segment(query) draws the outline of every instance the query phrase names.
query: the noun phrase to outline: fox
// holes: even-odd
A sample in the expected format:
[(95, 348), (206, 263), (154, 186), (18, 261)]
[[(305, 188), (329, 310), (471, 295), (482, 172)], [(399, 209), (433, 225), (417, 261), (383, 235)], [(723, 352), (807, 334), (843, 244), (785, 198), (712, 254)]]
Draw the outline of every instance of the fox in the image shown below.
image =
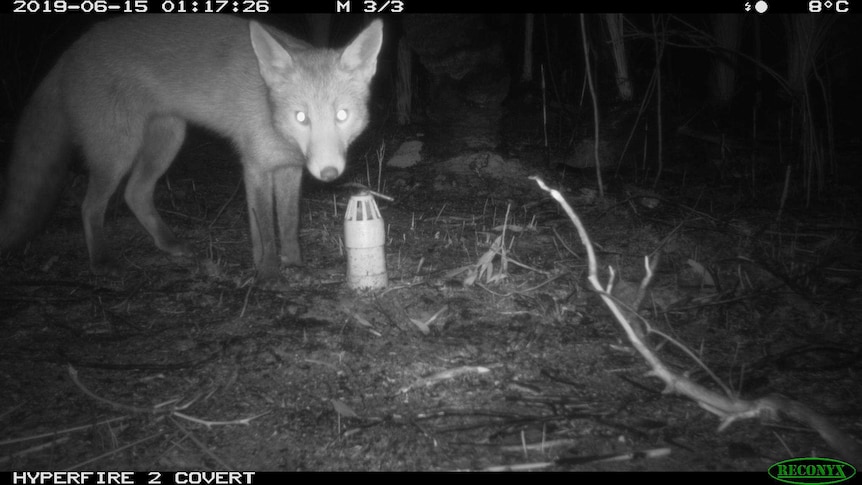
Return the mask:
[(81, 212), (91, 271), (97, 275), (119, 271), (107, 248), (104, 223), (107, 204), (125, 178), (124, 200), (158, 248), (172, 256), (195, 257), (191, 244), (175, 236), (155, 208), (153, 197), (156, 184), (172, 163), (183, 143), (188, 124), (200, 125), (230, 140), (239, 154), (246, 196), (256, 282), (265, 286), (281, 279), (281, 266), (301, 266), (303, 262), (298, 233), (301, 184), (304, 171), (327, 183), (345, 172), (347, 149), (369, 123), (368, 103), (383, 39), (383, 22), (376, 18), (343, 49), (318, 48), (256, 21), (225, 15), (177, 15), (124, 15), (95, 25), (65, 51), (37, 88), (24, 110), (15, 133), (0, 212), (0, 254), (27, 243), (44, 223), (62, 188), (71, 149), (80, 149), (89, 177)]

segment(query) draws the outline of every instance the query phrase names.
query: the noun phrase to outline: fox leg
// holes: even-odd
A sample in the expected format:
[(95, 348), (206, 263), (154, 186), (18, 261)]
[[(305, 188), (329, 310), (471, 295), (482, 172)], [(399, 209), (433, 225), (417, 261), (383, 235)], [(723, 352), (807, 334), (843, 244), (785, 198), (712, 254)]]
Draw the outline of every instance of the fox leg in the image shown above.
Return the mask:
[(303, 166), (285, 166), (273, 172), (274, 191), (281, 249), (280, 258), (282, 263), (292, 266), (301, 266), (303, 263), (298, 235), (300, 213), (299, 209)]
[(160, 249), (174, 256), (193, 256), (193, 251), (187, 242), (177, 238), (163, 220), (154, 206), (153, 195), (156, 183), (172, 163), (183, 142), (186, 131), (186, 122), (176, 117), (163, 116), (151, 119), (147, 122), (144, 132), (144, 138), (133, 167), (125, 189), (125, 200), (139, 221), (152, 237), (156, 246)]
[(273, 204), (273, 172), (247, 168), (247, 163), (244, 172), (244, 178), (249, 216), (254, 265), (257, 271), (257, 282), (266, 285), (277, 282), (280, 277), (280, 263), (276, 249)]
[(94, 274), (117, 273), (117, 266), (108, 253), (104, 232), (104, 218), (107, 206), (111, 197), (117, 189), (123, 178), (129, 171), (140, 145), (140, 130), (135, 130), (133, 125), (124, 134), (112, 129), (98, 130), (98, 123), (92, 123), (93, 130), (86, 132), (82, 143), (89, 170), (88, 187), (82, 206), (82, 215), (85, 237), (89, 253), (91, 270)]

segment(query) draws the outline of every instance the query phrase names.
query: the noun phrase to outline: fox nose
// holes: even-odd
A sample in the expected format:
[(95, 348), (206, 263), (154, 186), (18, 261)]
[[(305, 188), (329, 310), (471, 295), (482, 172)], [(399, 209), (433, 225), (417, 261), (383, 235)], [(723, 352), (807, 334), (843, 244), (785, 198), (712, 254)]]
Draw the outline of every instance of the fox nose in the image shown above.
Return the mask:
[(339, 171), (334, 167), (329, 166), (323, 169), (320, 173), (320, 180), (327, 182), (331, 181), (335, 179), (339, 176)]

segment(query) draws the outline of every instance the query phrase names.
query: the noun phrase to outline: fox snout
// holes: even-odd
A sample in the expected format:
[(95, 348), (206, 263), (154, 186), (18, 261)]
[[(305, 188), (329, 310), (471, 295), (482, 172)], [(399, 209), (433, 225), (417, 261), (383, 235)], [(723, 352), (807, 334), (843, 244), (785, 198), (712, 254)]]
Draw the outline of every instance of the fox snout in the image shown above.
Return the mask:
[(331, 152), (327, 154), (316, 155), (312, 154), (308, 157), (306, 165), (309, 173), (315, 178), (324, 182), (330, 182), (341, 176), (345, 170), (346, 162), (343, 155), (339, 156)]
[(311, 175), (324, 182), (330, 182), (336, 179), (345, 171), (346, 163), (343, 143), (337, 142), (332, 142), (328, 137), (321, 141), (313, 140), (307, 150), (307, 159), (306, 166)]
[(326, 167), (320, 172), (319, 179), (325, 182), (329, 182), (335, 179), (340, 175), (340, 171), (334, 167), (330, 166)]

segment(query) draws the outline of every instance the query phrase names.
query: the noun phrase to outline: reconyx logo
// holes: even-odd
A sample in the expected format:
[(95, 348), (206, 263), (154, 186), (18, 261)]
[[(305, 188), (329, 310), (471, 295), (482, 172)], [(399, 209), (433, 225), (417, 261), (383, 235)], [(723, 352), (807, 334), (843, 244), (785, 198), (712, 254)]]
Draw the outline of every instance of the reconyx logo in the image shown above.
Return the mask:
[(824, 458), (794, 458), (775, 463), (768, 470), (768, 474), (775, 479), (788, 484), (801, 485), (823, 485), (839, 483), (848, 480), (856, 474), (855, 468), (848, 463), (836, 459)]

